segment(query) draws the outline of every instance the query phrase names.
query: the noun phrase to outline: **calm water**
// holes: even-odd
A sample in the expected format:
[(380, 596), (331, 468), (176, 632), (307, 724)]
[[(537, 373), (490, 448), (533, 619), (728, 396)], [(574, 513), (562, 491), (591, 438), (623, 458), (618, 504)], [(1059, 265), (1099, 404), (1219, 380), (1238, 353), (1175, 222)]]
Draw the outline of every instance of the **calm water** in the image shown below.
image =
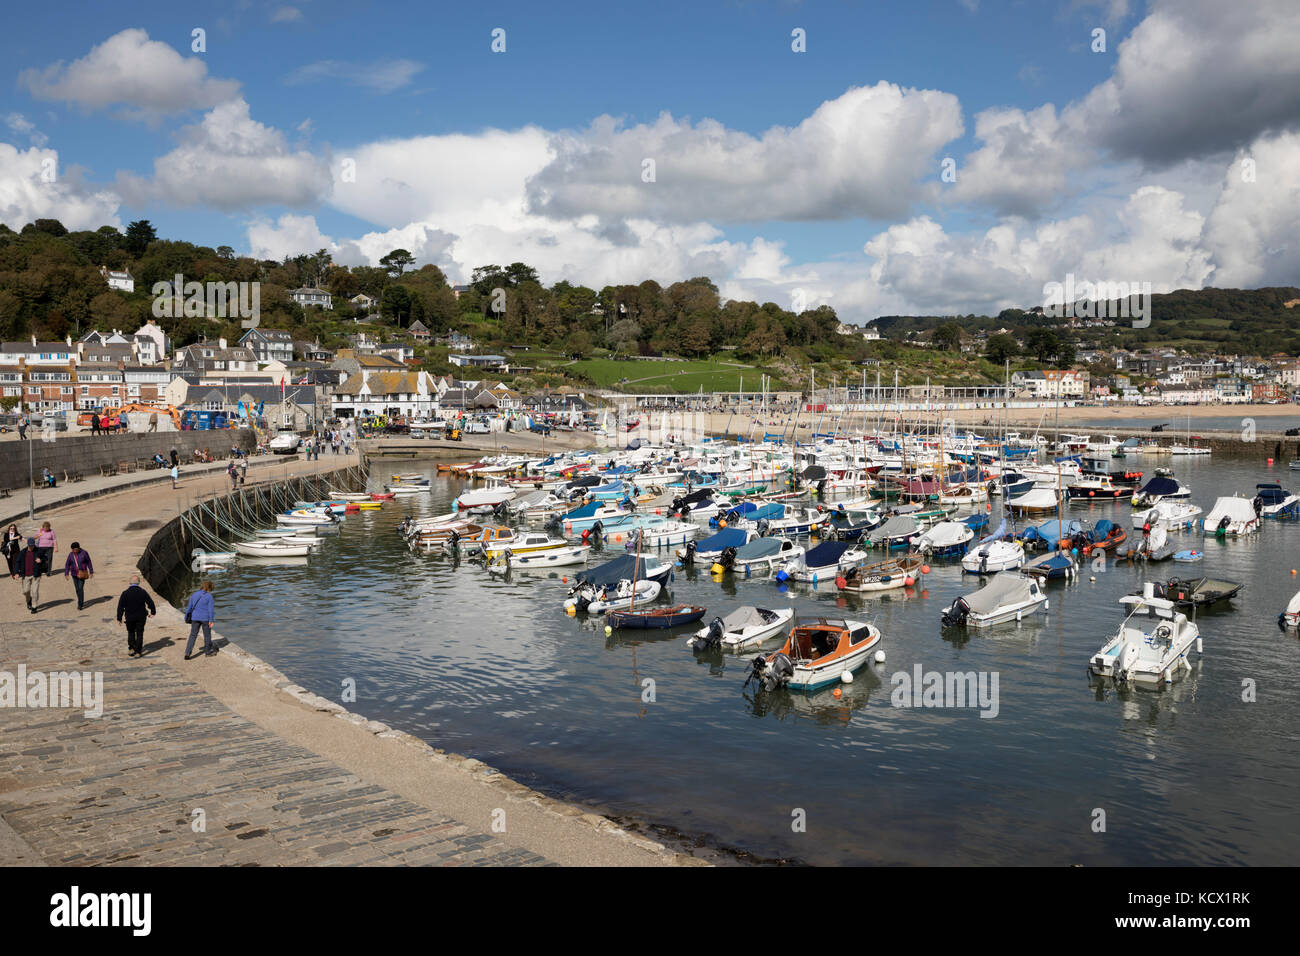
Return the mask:
[[(975, 584), (955, 563), (937, 561), (922, 587), (881, 598), (843, 598), (831, 588), (780, 590), (775, 582), (677, 571), (673, 599), (708, 606), (707, 620), (743, 604), (794, 605), (802, 612), (851, 613), (880, 625), (888, 660), (834, 695), (744, 691), (748, 657), (698, 657), (682, 643), (689, 629), (646, 637), (604, 636), (603, 620), (566, 617), (562, 580), (520, 573), (503, 582), (471, 563), (410, 554), (393, 530), (408, 512), (445, 512), (460, 483), (436, 479), (434, 494), (349, 518), (318, 555), (293, 566), (246, 562), (215, 578), (221, 631), (313, 691), (338, 701), (342, 680), (355, 679), (359, 698), (349, 708), (417, 735), (436, 746), (472, 755), (538, 789), (759, 854), (818, 863), (988, 864), (1292, 864), (1300, 850), (1293, 800), (1300, 777), (1300, 642), (1276, 628), (1276, 616), (1300, 584), (1289, 569), (1300, 565), (1300, 527), (1270, 522), (1254, 541), (1206, 542), (1201, 565), (1152, 565), (1151, 579), (1196, 572), (1247, 582), (1231, 609), (1199, 615), (1205, 658), (1173, 689), (1121, 691), (1089, 685), (1085, 663), (1122, 618), (1116, 599), (1142, 582), (1142, 570), (1122, 565), (1069, 585), (1051, 581), (1049, 615), (956, 639), (940, 631), (940, 610)], [(890, 705), (891, 675), (919, 664), (926, 670), (998, 672), (1001, 712), (983, 720), (976, 710), (902, 709)], [(1175, 467), (1207, 511), (1217, 494), (1252, 493), (1255, 481), (1293, 476), (1244, 464), (1186, 460)], [(1122, 519), (1129, 528), (1128, 506), (1095, 505), (1070, 514)], [(1090, 830), (1095, 807), (1106, 811), (1106, 833)], [(1256, 681), (1258, 702), (1241, 701), (1246, 679)], [(654, 680), (655, 702), (642, 703), (643, 680)], [(795, 809), (806, 813), (806, 833), (791, 829)]]

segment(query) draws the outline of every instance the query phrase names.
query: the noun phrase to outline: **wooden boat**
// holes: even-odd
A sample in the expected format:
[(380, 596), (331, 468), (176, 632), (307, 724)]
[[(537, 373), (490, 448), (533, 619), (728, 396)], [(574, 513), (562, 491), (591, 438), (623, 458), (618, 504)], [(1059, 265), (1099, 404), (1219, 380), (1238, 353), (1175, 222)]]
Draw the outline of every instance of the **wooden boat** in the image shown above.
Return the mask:
[(708, 626), (699, 630), (686, 641), (687, 645), (703, 650), (720, 649), (738, 651), (757, 646), (780, 633), (794, 617), (794, 608), (770, 609), (749, 606), (743, 606), (722, 617), (715, 618)]
[(898, 589), (913, 583), (923, 564), (922, 559), (914, 554), (870, 565), (849, 568), (836, 577), (836, 586), (841, 590), (860, 593), (866, 593)]
[(706, 612), (705, 607), (686, 605), (679, 605), (667, 608), (611, 610), (606, 615), (610, 627), (617, 629), (667, 629), (692, 623), (701, 619)]
[(1198, 579), (1186, 579), (1172, 578), (1165, 582), (1156, 582), (1153, 589), (1155, 596), (1167, 600), (1180, 607), (1206, 607), (1222, 601), (1229, 600), (1238, 594), (1245, 585), (1239, 583), (1202, 577)]
[[(781, 649), (769, 655), (758, 655), (752, 662), (749, 680), (757, 680), (764, 690), (771, 691), (784, 687), (800, 690), (812, 690), (840, 681), (851, 682), (854, 671), (867, 663), (878, 650), (883, 638), (879, 629), (871, 623), (835, 618), (818, 617), (802, 620), (794, 627)], [(883, 660), (883, 654), (879, 654), (876, 659)]]

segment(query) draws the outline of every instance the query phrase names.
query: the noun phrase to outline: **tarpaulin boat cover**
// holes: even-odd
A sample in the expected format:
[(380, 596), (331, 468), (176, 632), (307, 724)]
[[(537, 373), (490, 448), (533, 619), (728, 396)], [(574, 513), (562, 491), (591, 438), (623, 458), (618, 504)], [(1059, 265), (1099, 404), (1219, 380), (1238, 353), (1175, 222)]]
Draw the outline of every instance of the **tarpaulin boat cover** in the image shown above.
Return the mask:
[(1076, 519), (1053, 519), (1038, 526), (1027, 529), (1021, 537), (1026, 541), (1042, 540), (1050, 547), (1054, 548), (1058, 547), (1060, 539), (1067, 536), (1072, 537), (1083, 530), (1082, 523)]
[(917, 531), (917, 525), (914, 518), (904, 515), (891, 517), (882, 526), (870, 532), (869, 539), (872, 543), (878, 543), (883, 540), (907, 536)]
[(772, 556), (780, 552), (782, 545), (782, 538), (758, 538), (737, 549), (736, 562), (751, 561)]
[(1205, 528), (1211, 530), (1216, 527), (1225, 516), (1232, 522), (1246, 523), (1255, 520), (1256, 516), (1251, 500), (1237, 497), (1219, 497), (1216, 502), (1214, 507), (1204, 519)]
[(1102, 519), (1096, 522), (1092, 532), (1092, 539), (1095, 541), (1101, 541), (1111, 534), (1116, 527), (1114, 523), (1107, 519)]
[(965, 523), (953, 521), (945, 521), (934, 524), (922, 537), (923, 540), (935, 547), (945, 547), (958, 544), (969, 539), (971, 530)]
[(560, 522), (584, 519), (594, 516), (600, 508), (608, 506), (607, 502), (594, 501), (570, 511), (560, 516)]
[(837, 564), (844, 552), (850, 549), (851, 544), (846, 542), (831, 541), (821, 543), (805, 554), (805, 566), (811, 568), (825, 567)]
[[(648, 577), (646, 558), (633, 555), (626, 555), (614, 559), (604, 564), (578, 572), (575, 576), (575, 580), (580, 583), (590, 583), (598, 587), (617, 584), (621, 579), (643, 581)], [(656, 560), (655, 564), (657, 568), (661, 567), (661, 563)]]
[(729, 510), (725, 516), (728, 520), (735, 518), (747, 517), (752, 513), (758, 510), (759, 506), (753, 502), (746, 501), (739, 504)]
[(1065, 572), (1075, 566), (1072, 558), (1067, 555), (1060, 553), (1055, 553), (1037, 562), (1029, 567), (1039, 569), (1049, 572)]
[(739, 631), (747, 627), (768, 625), (776, 620), (777, 616), (773, 611), (751, 606), (744, 606), (733, 611), (722, 618), (724, 631)]
[(1036, 596), (1031, 590), (1032, 580), (1018, 573), (1013, 572), (1007, 573), (999, 572), (989, 578), (986, 586), (975, 592), (963, 597), (964, 602), (971, 611), (984, 616), (1003, 606), (1030, 600)]
[(745, 544), (749, 533), (745, 529), (731, 528), (726, 528), (696, 543), (696, 550), (700, 552), (720, 551), (729, 547), (734, 547), (738, 548)]
[(1173, 477), (1157, 476), (1151, 479), (1139, 492), (1149, 496), (1158, 495), (1163, 496), (1177, 493), (1180, 487), (1178, 482)]
[(1004, 536), (1007, 532), (1007, 520), (1005, 515), (995, 530), (991, 533), (980, 540), (977, 545), (983, 545), (996, 540)]

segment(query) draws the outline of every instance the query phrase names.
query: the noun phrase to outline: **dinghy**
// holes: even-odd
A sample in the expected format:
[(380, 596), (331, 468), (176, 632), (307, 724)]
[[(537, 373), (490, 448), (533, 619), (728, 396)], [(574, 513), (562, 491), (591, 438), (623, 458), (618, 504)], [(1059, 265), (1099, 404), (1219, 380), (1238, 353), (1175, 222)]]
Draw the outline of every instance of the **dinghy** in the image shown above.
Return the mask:
[(758, 645), (780, 633), (793, 618), (795, 613), (793, 608), (769, 609), (750, 606), (744, 606), (731, 612), (724, 617), (715, 618), (708, 626), (699, 630), (686, 641), (687, 645), (702, 650), (722, 649), (732, 651), (741, 651)]
[(306, 544), (291, 544), (272, 539), (243, 542), (234, 542), (232, 546), (239, 554), (254, 557), (295, 557), (308, 555), (311, 550), (310, 546)]
[(1022, 568), (1022, 573), (1032, 576), (1041, 580), (1065, 579), (1070, 580), (1077, 576), (1078, 565), (1074, 558), (1069, 552), (1062, 551), (1047, 556), (1033, 563)]
[(1096, 675), (1149, 686), (1172, 682), (1177, 676), (1192, 669), (1187, 659), (1194, 645), (1199, 654), (1201, 641), (1197, 625), (1180, 612), (1172, 601), (1155, 597), (1152, 583), (1146, 583), (1142, 595), (1128, 595), (1120, 599), (1121, 606), (1132, 610), (1114, 634), (1089, 661), (1090, 670)]
[(1300, 628), (1300, 592), (1297, 592), (1291, 599), (1284, 611), (1279, 614), (1278, 623), (1281, 628)]
[(898, 589), (913, 584), (922, 566), (922, 559), (914, 555), (909, 555), (870, 565), (850, 567), (836, 578), (836, 585), (840, 590), (859, 593), (869, 593)]
[(763, 690), (770, 692), (783, 687), (808, 691), (841, 681), (848, 683), (853, 680), (853, 672), (865, 664), (875, 655), (879, 661), (885, 659), (878, 649), (884, 638), (878, 628), (871, 623), (835, 618), (802, 619), (793, 629), (781, 649), (770, 655), (754, 657), (747, 682), (755, 679)]
[(983, 588), (958, 598), (942, 613), (942, 624), (946, 627), (964, 626), (987, 627), (1011, 621), (1021, 621), (1024, 616), (1049, 610), (1048, 599), (1037, 581), (1019, 574), (999, 573), (991, 577)]
[(1204, 533), (1220, 537), (1238, 537), (1247, 535), (1258, 531), (1260, 522), (1251, 501), (1240, 497), (1220, 497), (1202, 522)]
[(705, 607), (686, 605), (679, 605), (667, 608), (612, 610), (607, 613), (607, 620), (613, 629), (668, 629), (689, 624), (701, 619), (706, 612)]
[(196, 547), (191, 553), (195, 563), (206, 565), (216, 565), (225, 564), (234, 561), (239, 555), (238, 551), (221, 552), (207, 551)]
[(1057, 510), (1059, 505), (1057, 492), (1053, 489), (1036, 487), (1021, 495), (1007, 499), (1006, 506), (1013, 514), (1027, 515), (1044, 514)]
[(969, 551), (961, 560), (963, 572), (983, 575), (1020, 568), (1025, 562), (1025, 553), (1022, 545), (1017, 542), (1002, 540), (996, 540), (983, 543)]
[(649, 579), (665, 586), (670, 579), (673, 570), (672, 565), (653, 556), (624, 555), (613, 559), (605, 563), (577, 573), (574, 580), (578, 583), (590, 583), (599, 587), (616, 584), (623, 579), (639, 581)]
[(630, 579), (622, 579), (615, 584), (598, 586), (590, 583), (583, 583), (575, 586), (565, 604), (566, 610), (583, 611), (593, 614), (602, 614), (609, 610), (631, 609), (637, 605), (655, 600), (663, 588), (658, 582), (646, 579), (636, 581), (635, 586)]
[(1193, 563), (1198, 562), (1203, 559), (1203, 552), (1193, 549), (1177, 551), (1173, 555), (1173, 561), (1181, 563)]
[(1154, 583), (1154, 596), (1173, 602), (1177, 607), (1207, 607), (1219, 602), (1230, 600), (1242, 590), (1244, 584), (1202, 577), (1198, 579), (1172, 578), (1165, 582)]
[(508, 559), (515, 570), (535, 571), (586, 564), (591, 552), (590, 546), (571, 546), (562, 548), (521, 555), (513, 555)]
[(1168, 538), (1168, 530), (1162, 524), (1151, 528), (1149, 535), (1139, 536), (1135, 534), (1126, 544), (1122, 544), (1115, 549), (1116, 560), (1133, 560), (1144, 559), (1154, 561), (1161, 561), (1173, 557), (1178, 546)]

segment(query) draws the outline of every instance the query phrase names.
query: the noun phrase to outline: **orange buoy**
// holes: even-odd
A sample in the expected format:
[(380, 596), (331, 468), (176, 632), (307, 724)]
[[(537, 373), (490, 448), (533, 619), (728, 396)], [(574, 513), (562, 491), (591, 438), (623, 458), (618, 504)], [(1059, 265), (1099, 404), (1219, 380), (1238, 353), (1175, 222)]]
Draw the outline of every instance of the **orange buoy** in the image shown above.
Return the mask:
[(728, 525), (725, 519), (721, 519), (719, 522), (719, 526), (720, 528), (724, 528)]
[(912, 587), (915, 583), (915, 579), (909, 575), (904, 578), (904, 583), (906, 587)]
[(567, 585), (567, 576), (562, 576), (562, 583), (566, 583)]
[(920, 569), (922, 574), (929, 574), (931, 569), (929, 565), (925, 565), (923, 564)]
[(837, 699), (841, 698), (842, 694), (841, 688), (837, 687), (833, 690), (833, 697)]
[(615, 542), (617, 543), (621, 543), (622, 541), (622, 535), (620, 534), (616, 534), (615, 537)]
[(1095, 493), (1095, 492), (1090, 490), (1089, 493), (1089, 497), (1094, 497)]
[(838, 588), (842, 589), (846, 586), (847, 582), (846, 578), (841, 575), (837, 575), (835, 579), (835, 583)]

